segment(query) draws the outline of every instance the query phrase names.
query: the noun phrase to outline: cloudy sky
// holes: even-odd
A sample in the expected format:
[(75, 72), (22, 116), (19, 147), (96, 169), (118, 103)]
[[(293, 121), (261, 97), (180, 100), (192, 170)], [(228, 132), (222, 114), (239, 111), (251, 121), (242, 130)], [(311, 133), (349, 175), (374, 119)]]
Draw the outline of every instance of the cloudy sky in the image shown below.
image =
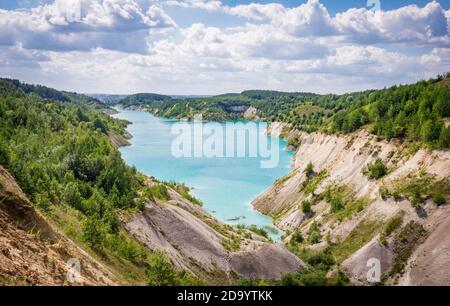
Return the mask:
[(154, 92), (166, 94), (214, 94), (252, 89), (268, 89), (290, 91), (309, 91), (321, 93), (339, 93), (411, 82), (450, 71), (450, 0), (432, 1), (428, 0), (302, 0), (269, 1), (265, 0), (50, 0), (0, 0), (0, 76), (17, 78), (27, 82), (44, 84), (55, 88), (88, 93), (119, 93)]

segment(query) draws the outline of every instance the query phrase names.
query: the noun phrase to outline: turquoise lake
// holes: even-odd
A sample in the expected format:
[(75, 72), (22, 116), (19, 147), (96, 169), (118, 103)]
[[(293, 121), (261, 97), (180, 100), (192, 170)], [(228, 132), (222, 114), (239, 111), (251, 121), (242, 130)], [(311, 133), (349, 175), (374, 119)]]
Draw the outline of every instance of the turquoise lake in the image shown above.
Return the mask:
[[(135, 166), (137, 170), (149, 176), (153, 176), (160, 180), (182, 182), (192, 188), (192, 194), (203, 202), (203, 208), (223, 222), (234, 225), (239, 224), (254, 225), (267, 228), (273, 228), (271, 218), (260, 213), (253, 209), (250, 203), (254, 199), (268, 188), (278, 179), (290, 173), (293, 153), (286, 150), (287, 143), (280, 139), (272, 139), (260, 132), (260, 137), (266, 137), (270, 140), (275, 140), (279, 147), (279, 162), (277, 167), (268, 169), (261, 168), (260, 157), (209, 158), (205, 157), (194, 158), (184, 157), (178, 158), (174, 157), (171, 150), (172, 144), (177, 136), (172, 134), (172, 128), (174, 124), (183, 124), (192, 127), (193, 123), (180, 121), (157, 117), (145, 112), (119, 109), (114, 117), (127, 120), (131, 123), (126, 130), (134, 137), (130, 140), (130, 146), (120, 148), (123, 159), (131, 166)], [(273, 238), (279, 237), (280, 233), (270, 233)], [(267, 123), (255, 123), (265, 128)]]

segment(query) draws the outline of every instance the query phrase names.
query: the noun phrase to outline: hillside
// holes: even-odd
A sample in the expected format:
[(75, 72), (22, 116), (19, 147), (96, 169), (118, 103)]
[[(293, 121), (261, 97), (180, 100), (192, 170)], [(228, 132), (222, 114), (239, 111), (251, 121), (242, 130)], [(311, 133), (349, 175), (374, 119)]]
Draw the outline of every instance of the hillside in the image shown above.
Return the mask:
[[(241, 278), (275, 279), (287, 273), (297, 273), (305, 266), (296, 256), (249, 230), (224, 225), (207, 214), (184, 186), (149, 179), (124, 163), (116, 147), (126, 144), (126, 122), (112, 118), (87, 99), (64, 101), (45, 98), (35, 92), (25, 93), (21, 84), (10, 86), (10, 82), (0, 90), (0, 163), (1, 175), (0, 212), (2, 229), (0, 236), (5, 246), (0, 255), (0, 281), (4, 284), (65, 284), (66, 262), (72, 255), (80, 260), (85, 268), (97, 265), (83, 279), (82, 284), (128, 284), (171, 285), (232, 284)], [(58, 271), (50, 270), (48, 260)], [(278, 263), (276, 269), (269, 266), (274, 262)], [(29, 262), (35, 263), (31, 273)], [(66, 94), (53, 92), (55, 97)], [(251, 257), (259, 260), (250, 262)]]
[(1, 230), (0, 241), (0, 285), (69, 285), (67, 278), (69, 267), (67, 263), (71, 258), (77, 258), (82, 264), (81, 285), (108, 285), (117, 284), (117, 279), (108, 269), (93, 258), (56, 230), (38, 213), (17, 185), (14, 179), (4, 168), (0, 166), (0, 226)]
[[(269, 126), (268, 134), (294, 139), (299, 143), (292, 172), (276, 183), (252, 203), (257, 210), (274, 217), (277, 226), (287, 231), (286, 241), (296, 253), (305, 248), (331, 255), (342, 270), (349, 275), (353, 283), (366, 283), (367, 263), (370, 258), (380, 259), (383, 275), (383, 283), (390, 284), (406, 283), (415, 285), (436, 284), (450, 284), (447, 277), (450, 272), (447, 268), (450, 261), (448, 250), (450, 239), (444, 231), (448, 224), (449, 206), (443, 204), (450, 203), (450, 152), (413, 149), (397, 140), (387, 141), (380, 140), (363, 130), (339, 136), (316, 133), (310, 134), (293, 130), (289, 125), (277, 123)], [(424, 259), (422, 254), (433, 254), (433, 262)]]
[(117, 104), (120, 104), (126, 107), (131, 106), (151, 105), (152, 104), (156, 102), (164, 102), (162, 101), (168, 102), (172, 100), (173, 99), (169, 96), (162, 95), (151, 93), (138, 93), (140, 94), (136, 94), (128, 96), (118, 101), (117, 100)]
[(75, 103), (85, 105), (89, 105), (100, 109), (107, 108), (106, 104), (105, 104), (99, 100), (85, 95), (72, 92), (60, 91), (45, 86), (39, 85), (34, 85), (21, 82), (18, 80), (4, 78), (0, 78), (0, 93), (4, 93), (6, 92), (12, 95), (21, 95), (21, 93), (29, 94), (33, 94), (38, 96), (43, 99), (48, 100), (57, 101), (67, 103)]
[[(450, 128), (447, 123), (450, 116), (450, 87), (446, 85), (450, 79), (450, 74), (413, 84), (396, 86), (379, 90), (370, 90), (339, 95), (330, 94), (326, 95), (318, 95), (310, 93), (288, 93), (273, 91), (256, 90), (246, 91), (240, 94), (227, 94), (205, 98), (178, 100), (167, 100), (149, 103), (134, 103), (144, 109), (156, 115), (178, 119), (192, 119), (197, 115), (201, 114), (203, 119), (215, 121), (250, 119), (262, 120), (272, 122), (282, 122), (290, 124), (294, 129), (310, 133), (315, 132), (320, 132), (337, 134), (354, 132), (361, 128), (365, 128), (373, 134), (386, 139), (402, 139), (423, 144), (435, 148), (450, 148)], [(133, 106), (132, 102), (126, 106)]]

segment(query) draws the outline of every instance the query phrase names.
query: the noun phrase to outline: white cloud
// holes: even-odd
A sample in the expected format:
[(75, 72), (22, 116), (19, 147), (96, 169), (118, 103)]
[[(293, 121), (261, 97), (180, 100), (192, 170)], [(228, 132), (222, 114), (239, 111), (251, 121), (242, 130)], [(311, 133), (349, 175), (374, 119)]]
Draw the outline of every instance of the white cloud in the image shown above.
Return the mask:
[(278, 3), (262, 4), (256, 3), (252, 3), (247, 5), (240, 5), (233, 7), (224, 7), (225, 12), (228, 12), (229, 14), (238, 16), (254, 20), (262, 20), (273, 19), (279, 16), (287, 11), (285, 7)]
[(337, 14), (334, 23), (339, 33), (346, 36), (348, 40), (363, 43), (389, 43), (410, 42), (416, 44), (450, 43), (446, 13), (439, 3), (432, 1), (423, 8), (420, 8), (415, 5), (407, 6), (396, 10), (384, 12), (382, 11), (372, 12), (365, 9), (351, 9), (343, 13)]
[(170, 28), (175, 26), (173, 20), (159, 7), (152, 5), (145, 12), (134, 0), (57, 0), (55, 3), (38, 7), (27, 11), (12, 11), (0, 10), (0, 45), (9, 45), (22, 44), (25, 48), (34, 49), (63, 51), (78, 50), (87, 51), (99, 47), (130, 52), (143, 52), (147, 49), (145, 41), (149, 30)]
[[(168, 1), (150, 0), (82, 0), (82, 10), (78, 20), (61, 5), (69, 2), (63, 1), (25, 11), (0, 11), (0, 74), (17, 77), (36, 83), (45, 83), (59, 88), (90, 92), (108, 92), (127, 93), (141, 91), (151, 91), (174, 94), (211, 94), (257, 88), (297, 91), (338, 92), (387, 86), (395, 83), (413, 81), (450, 70), (450, 46), (449, 39), (450, 11), (445, 11), (435, 0), (422, 8), (413, 5), (390, 11), (373, 12), (367, 9), (351, 9), (331, 17), (325, 6), (316, 0), (311, 0), (297, 7), (289, 8), (277, 3), (262, 4), (256, 3), (231, 7), (214, 0), (172, 0)], [(168, 6), (176, 6), (190, 14), (194, 10), (211, 16), (208, 12), (216, 11), (214, 15), (241, 21), (238, 25), (213, 26), (205, 20), (180, 28), (164, 10), (170, 11)]]
[(163, 1), (165, 5), (169, 5), (176, 6), (186, 8), (192, 8), (201, 9), (209, 11), (216, 11), (222, 8), (222, 4), (221, 1), (213, 0), (166, 0), (168, 1)]

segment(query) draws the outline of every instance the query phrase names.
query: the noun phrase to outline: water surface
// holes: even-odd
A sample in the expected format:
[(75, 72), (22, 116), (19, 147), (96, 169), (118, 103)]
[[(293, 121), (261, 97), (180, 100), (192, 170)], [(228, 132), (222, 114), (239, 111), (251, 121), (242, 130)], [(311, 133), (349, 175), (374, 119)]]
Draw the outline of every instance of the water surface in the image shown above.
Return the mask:
[[(171, 147), (176, 135), (172, 135), (171, 129), (174, 124), (180, 124), (180, 121), (157, 117), (145, 112), (120, 109), (114, 117), (127, 120), (133, 123), (126, 128), (133, 137), (130, 141), (130, 146), (120, 148), (123, 159), (130, 165), (135, 166), (137, 170), (149, 176), (153, 176), (160, 180), (168, 181), (183, 182), (192, 189), (192, 194), (203, 202), (203, 207), (218, 219), (229, 224), (243, 224), (250, 225), (254, 224), (260, 227), (273, 227), (271, 218), (256, 211), (250, 205), (251, 201), (269, 187), (279, 178), (288, 174), (290, 170), (293, 153), (285, 150), (287, 143), (279, 139), (279, 163), (276, 168), (264, 169), (260, 167), (261, 158), (237, 158), (177, 158), (172, 155)], [(272, 237), (277, 238), (280, 234), (271, 233)], [(181, 124), (192, 125), (189, 121)], [(267, 123), (257, 123), (265, 127)]]

